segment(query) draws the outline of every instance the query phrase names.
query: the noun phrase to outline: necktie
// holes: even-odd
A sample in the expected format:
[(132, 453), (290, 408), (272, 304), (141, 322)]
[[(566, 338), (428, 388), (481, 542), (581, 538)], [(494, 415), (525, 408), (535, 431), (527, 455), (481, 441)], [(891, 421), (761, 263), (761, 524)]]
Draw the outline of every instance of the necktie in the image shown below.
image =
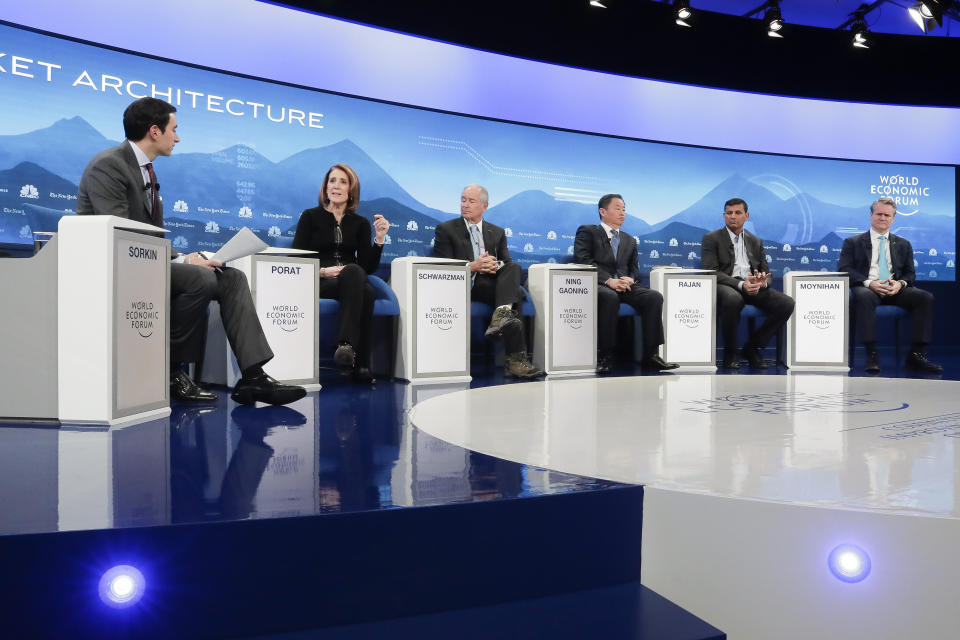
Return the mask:
[(882, 281), (890, 278), (890, 272), (887, 258), (886, 243), (886, 236), (878, 236), (878, 279)]
[(615, 258), (617, 257), (620, 242), (618, 230), (611, 230), (611, 245), (613, 253)]
[(148, 162), (145, 166), (147, 170), (149, 182), (148, 187), (148, 205), (150, 209), (151, 217), (152, 221), (157, 221), (159, 206), (158, 187), (155, 173), (151, 162)]
[(470, 224), (469, 227), (473, 249), (474, 255), (474, 259), (478, 259), (482, 252), (479, 230), (476, 224)]

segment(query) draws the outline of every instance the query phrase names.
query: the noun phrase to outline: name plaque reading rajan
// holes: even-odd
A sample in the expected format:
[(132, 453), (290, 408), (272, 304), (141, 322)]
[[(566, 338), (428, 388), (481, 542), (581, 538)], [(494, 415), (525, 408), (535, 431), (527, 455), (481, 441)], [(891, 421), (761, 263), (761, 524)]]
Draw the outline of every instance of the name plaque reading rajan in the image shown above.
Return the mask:
[(469, 276), (462, 267), (422, 264), (414, 268), (415, 307), (416, 319), (415, 374), (430, 374), (469, 371), (468, 356), (469, 303), (465, 292), (469, 291)]

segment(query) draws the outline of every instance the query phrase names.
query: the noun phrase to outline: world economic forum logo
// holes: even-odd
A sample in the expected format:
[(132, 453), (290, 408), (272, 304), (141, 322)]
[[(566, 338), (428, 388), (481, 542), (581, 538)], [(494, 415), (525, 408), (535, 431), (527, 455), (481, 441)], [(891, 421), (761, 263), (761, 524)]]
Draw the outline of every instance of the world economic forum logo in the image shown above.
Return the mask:
[(274, 225), (269, 228), (268, 233), (268, 237), (273, 238), (279, 238), (282, 234), (281, 230), (278, 226)]
[(253, 218), (253, 213), (249, 206), (244, 206), (239, 209), (238, 216), (241, 218)]
[(922, 199), (930, 196), (930, 187), (923, 184), (918, 176), (913, 176), (897, 174), (893, 175), (880, 175), (876, 183), (870, 185), (870, 194), (874, 197), (885, 196), (893, 198), (896, 204), (898, 214), (905, 216), (910, 216), (919, 212), (921, 207)]
[(213, 221), (208, 221), (205, 227), (205, 232), (210, 233), (219, 233), (220, 229), (218, 224)]
[(189, 208), (187, 204), (184, 200), (177, 200), (174, 204), (173, 211), (179, 213), (185, 213), (189, 212)]
[(20, 194), (19, 194), (21, 198), (35, 199), (39, 199), (39, 194), (37, 189), (34, 185), (30, 184), (26, 184), (21, 187)]

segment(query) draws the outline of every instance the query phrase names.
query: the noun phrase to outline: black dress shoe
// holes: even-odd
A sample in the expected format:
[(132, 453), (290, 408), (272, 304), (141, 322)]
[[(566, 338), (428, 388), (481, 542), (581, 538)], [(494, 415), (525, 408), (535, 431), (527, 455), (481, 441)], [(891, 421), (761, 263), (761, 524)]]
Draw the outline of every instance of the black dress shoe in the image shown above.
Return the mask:
[(725, 355), (722, 364), (723, 368), (727, 369), (736, 370), (740, 368), (740, 361), (736, 355)]
[(599, 356), (597, 362), (596, 373), (599, 375), (604, 375), (609, 374), (612, 368), (612, 358), (609, 356)]
[(743, 357), (747, 360), (749, 366), (754, 369), (765, 369), (769, 367), (761, 354), (758, 348), (750, 344), (748, 344), (743, 346), (742, 353)]
[(283, 384), (277, 381), (265, 373), (249, 378), (242, 378), (236, 385), (231, 397), (236, 403), (250, 405), (260, 402), (275, 405), (284, 405), (300, 399), (306, 395), (306, 391), (303, 387)]
[(870, 373), (876, 373), (880, 372), (879, 355), (876, 351), (868, 351), (866, 357), (866, 362), (864, 367), (864, 371)]
[(931, 362), (927, 359), (925, 353), (914, 351), (909, 354), (905, 363), (906, 368), (917, 371), (928, 373), (942, 373), (943, 370), (942, 366)]
[(333, 357), (335, 363), (341, 370), (350, 370), (354, 368), (356, 363), (356, 354), (354, 348), (348, 343), (345, 342), (338, 345)]
[(659, 355), (656, 354), (644, 357), (641, 361), (641, 368), (648, 370), (660, 371), (674, 369), (680, 366), (676, 363), (671, 363), (665, 362)]
[(369, 368), (361, 366), (354, 369), (350, 374), (352, 382), (359, 384), (375, 384), (376, 379)]
[(171, 375), (170, 385), (171, 397), (176, 400), (188, 402), (214, 402), (219, 398), (215, 394), (205, 390), (200, 387), (181, 369), (177, 367), (173, 371)]

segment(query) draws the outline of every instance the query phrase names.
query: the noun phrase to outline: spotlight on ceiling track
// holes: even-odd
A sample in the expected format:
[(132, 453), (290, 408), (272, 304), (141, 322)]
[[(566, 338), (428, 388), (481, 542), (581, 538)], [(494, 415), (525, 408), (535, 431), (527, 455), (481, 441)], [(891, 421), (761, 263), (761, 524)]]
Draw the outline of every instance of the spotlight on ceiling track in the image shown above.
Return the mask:
[(783, 36), (780, 32), (783, 27), (783, 22), (781, 12), (777, 1), (773, 1), (768, 4), (767, 10), (764, 15), (763, 21), (767, 28), (767, 36), (774, 37), (782, 38)]
[(759, 6), (743, 15), (745, 17), (757, 17), (763, 13), (762, 21), (769, 37), (782, 38), (781, 31), (784, 25), (780, 9), (778, 0), (768, 0)]
[(908, 12), (910, 16), (921, 30), (925, 33), (929, 32), (933, 28), (935, 23), (938, 27), (943, 25), (943, 14), (955, 4), (954, 0), (923, 0), (908, 8)]
[(870, 47), (868, 26), (865, 19), (865, 12), (859, 9), (852, 14), (854, 20), (850, 28), (852, 35), (852, 43), (853, 47), (866, 49)]
[(673, 0), (673, 7), (675, 19), (675, 23), (680, 26), (689, 27), (691, 26), (688, 21), (692, 14), (689, 0)]
[(599, 0), (590, 0), (589, 5), (593, 7), (603, 8), (607, 8), (605, 4)]

